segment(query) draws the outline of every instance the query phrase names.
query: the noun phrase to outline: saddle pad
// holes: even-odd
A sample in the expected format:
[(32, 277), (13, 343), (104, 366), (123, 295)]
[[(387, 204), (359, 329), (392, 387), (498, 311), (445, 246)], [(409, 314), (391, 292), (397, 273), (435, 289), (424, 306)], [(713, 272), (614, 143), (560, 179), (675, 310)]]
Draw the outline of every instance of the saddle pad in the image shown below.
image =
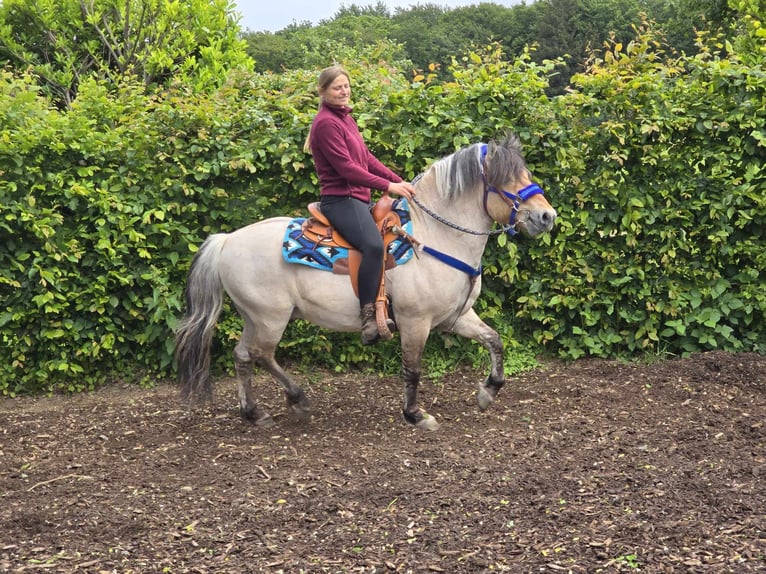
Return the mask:
[[(332, 271), (335, 262), (348, 257), (348, 249), (330, 246), (317, 245), (303, 236), (301, 228), (305, 218), (295, 218), (289, 222), (286, 229), (282, 246), (283, 257), (286, 262), (306, 265), (318, 269)], [(409, 241), (400, 237), (388, 244), (387, 252), (394, 260), (396, 265), (401, 265), (410, 260), (413, 255), (413, 250)], [(393, 209), (399, 216), (403, 228), (408, 234), (412, 234), (412, 224), (409, 211), (409, 205), (406, 198), (400, 198), (394, 202)]]

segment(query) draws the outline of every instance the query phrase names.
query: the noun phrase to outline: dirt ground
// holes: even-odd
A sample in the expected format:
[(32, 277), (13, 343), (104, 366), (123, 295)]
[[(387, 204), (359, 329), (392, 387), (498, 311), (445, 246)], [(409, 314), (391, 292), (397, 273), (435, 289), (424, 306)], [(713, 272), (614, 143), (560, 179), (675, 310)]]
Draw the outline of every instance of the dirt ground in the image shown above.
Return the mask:
[[(213, 405), (189, 411), (179, 404), (176, 388), (163, 386), (148, 390), (119, 384), (78, 396), (0, 400), (0, 572), (176, 573), (427, 572), (766, 572), (766, 357), (750, 354), (707, 353), (680, 360), (635, 364), (588, 359), (568, 364), (556, 362), (509, 380), (490, 411), (479, 413), (473, 397), (480, 373), (458, 372), (438, 384), (424, 383), (421, 404), (442, 423), (438, 432), (419, 431), (401, 422), (401, 384), (397, 378), (327, 374), (299, 377), (314, 404), (314, 419), (302, 424), (280, 415), (271, 429), (255, 428), (239, 419), (234, 381), (220, 381)], [(277, 385), (259, 375), (256, 388), (274, 416), (285, 412)]]

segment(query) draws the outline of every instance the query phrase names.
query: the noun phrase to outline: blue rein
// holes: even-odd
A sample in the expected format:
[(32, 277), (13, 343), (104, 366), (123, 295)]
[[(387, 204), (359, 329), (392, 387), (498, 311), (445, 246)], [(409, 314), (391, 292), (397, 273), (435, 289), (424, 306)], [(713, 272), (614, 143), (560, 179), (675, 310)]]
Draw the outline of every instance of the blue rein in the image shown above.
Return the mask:
[(420, 248), (425, 252), (451, 267), (467, 274), (473, 279), (482, 274), (482, 266), (480, 265), (475, 268), (468, 264), (456, 258), (423, 244)]

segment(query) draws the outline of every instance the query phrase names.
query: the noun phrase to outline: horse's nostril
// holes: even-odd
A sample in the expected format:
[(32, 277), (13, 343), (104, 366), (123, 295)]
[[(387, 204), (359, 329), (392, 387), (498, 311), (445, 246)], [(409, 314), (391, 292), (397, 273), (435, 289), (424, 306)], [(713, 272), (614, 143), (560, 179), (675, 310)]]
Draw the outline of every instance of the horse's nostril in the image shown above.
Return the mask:
[(557, 214), (554, 210), (550, 209), (552, 210), (547, 210), (543, 212), (542, 217), (543, 222), (547, 224), (552, 224), (555, 220), (557, 216)]

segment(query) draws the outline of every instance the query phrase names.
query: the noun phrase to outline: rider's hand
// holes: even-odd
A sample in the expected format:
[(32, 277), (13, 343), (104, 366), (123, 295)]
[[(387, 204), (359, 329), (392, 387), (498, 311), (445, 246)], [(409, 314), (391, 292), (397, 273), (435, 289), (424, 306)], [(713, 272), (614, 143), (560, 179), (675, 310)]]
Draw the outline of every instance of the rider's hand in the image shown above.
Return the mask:
[(404, 181), (399, 183), (392, 182), (389, 184), (387, 192), (402, 196), (407, 198), (410, 202), (415, 194), (415, 187), (409, 182)]

